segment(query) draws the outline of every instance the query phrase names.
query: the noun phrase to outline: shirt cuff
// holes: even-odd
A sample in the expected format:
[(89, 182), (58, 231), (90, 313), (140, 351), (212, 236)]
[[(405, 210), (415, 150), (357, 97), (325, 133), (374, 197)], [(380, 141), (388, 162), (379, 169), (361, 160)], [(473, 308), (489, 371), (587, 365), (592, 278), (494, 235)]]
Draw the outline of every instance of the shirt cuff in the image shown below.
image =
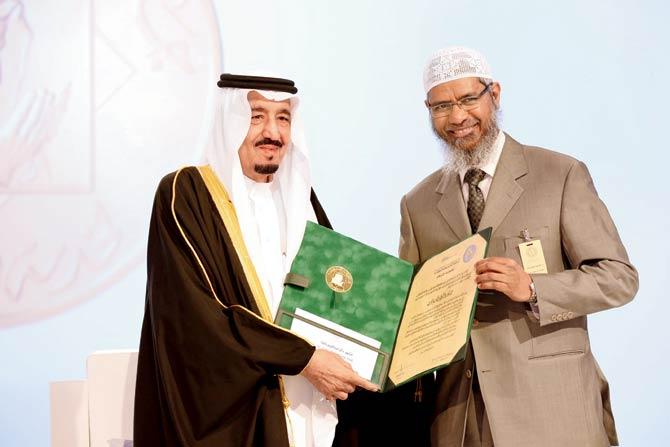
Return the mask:
[(531, 310), (535, 318), (539, 320), (540, 318), (540, 312), (539, 307), (537, 303), (529, 303)]

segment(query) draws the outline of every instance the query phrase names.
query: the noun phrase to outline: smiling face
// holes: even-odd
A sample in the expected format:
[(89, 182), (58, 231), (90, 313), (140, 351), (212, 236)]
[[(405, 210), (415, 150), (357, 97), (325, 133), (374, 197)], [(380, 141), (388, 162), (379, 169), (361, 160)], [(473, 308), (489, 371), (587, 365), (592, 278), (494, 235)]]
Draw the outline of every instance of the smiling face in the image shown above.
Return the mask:
[[(448, 116), (432, 117), (432, 124), (436, 134), (452, 148), (461, 150), (470, 151), (478, 147), (484, 138), (490, 133), (497, 130), (495, 124), (495, 115), (499, 106), (500, 90), (500, 85), (495, 81), (490, 88), (490, 92), (485, 93), (477, 102), (477, 106), (469, 110), (465, 110), (458, 106), (454, 106)], [(454, 103), (465, 98), (479, 95), (486, 87), (477, 77), (469, 77), (451, 81), (437, 85), (427, 93), (426, 106), (432, 106), (442, 103)]]
[(291, 106), (289, 100), (279, 101), (273, 101), (266, 98), (256, 91), (252, 91), (247, 94), (251, 110), (251, 117), (249, 129), (246, 137), (239, 149), (238, 153), (244, 175), (257, 182), (268, 182), (272, 180), (272, 175), (276, 172), (290, 145), (291, 127)]

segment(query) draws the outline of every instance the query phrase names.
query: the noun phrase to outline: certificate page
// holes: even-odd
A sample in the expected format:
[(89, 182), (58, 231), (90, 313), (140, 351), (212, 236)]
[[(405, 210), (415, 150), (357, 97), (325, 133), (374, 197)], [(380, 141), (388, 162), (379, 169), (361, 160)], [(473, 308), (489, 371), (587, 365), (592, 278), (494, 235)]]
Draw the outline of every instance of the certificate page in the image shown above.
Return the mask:
[(373, 349), (380, 349), (381, 342), (327, 320), (302, 309), (298, 308), (295, 313), (298, 318), (294, 318), (291, 327), (291, 331), (309, 340), (318, 348), (329, 350), (338, 354), (351, 365), (353, 370), (362, 377), (371, 380), (379, 353)]
[(477, 289), (475, 279), (476, 274), (474, 264), (485, 256), (487, 241), (477, 233), (471, 237), (435, 256), (426, 261), (415, 276), (408, 297), (397, 338), (388, 377), (397, 385), (415, 376), (450, 363), (467, 341), (472, 311)]

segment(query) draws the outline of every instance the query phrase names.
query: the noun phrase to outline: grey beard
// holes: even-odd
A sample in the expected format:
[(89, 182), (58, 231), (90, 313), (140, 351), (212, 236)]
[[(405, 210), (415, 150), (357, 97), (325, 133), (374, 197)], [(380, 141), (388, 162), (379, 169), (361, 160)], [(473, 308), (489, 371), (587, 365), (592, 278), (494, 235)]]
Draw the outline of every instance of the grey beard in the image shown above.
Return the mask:
[(499, 133), (500, 110), (494, 114), (488, 127), (484, 130), (482, 138), (476, 146), (470, 150), (465, 150), (461, 148), (453, 146), (441, 138), (432, 124), (432, 119), (431, 126), (434, 133), (443, 148), (443, 153), (445, 162), (443, 168), (449, 173), (455, 173), (472, 168), (477, 168), (483, 166), (489, 159), (494, 149), (494, 144)]

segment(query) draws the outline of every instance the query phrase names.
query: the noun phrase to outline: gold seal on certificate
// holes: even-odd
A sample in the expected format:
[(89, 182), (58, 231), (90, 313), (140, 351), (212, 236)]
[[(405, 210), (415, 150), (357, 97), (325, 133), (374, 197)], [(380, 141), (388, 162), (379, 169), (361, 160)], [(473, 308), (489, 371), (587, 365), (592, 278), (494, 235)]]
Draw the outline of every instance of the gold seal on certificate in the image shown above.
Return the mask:
[(325, 280), (328, 287), (332, 290), (339, 293), (344, 293), (349, 291), (353, 284), (353, 279), (351, 273), (345, 268), (341, 266), (332, 266), (325, 272)]

